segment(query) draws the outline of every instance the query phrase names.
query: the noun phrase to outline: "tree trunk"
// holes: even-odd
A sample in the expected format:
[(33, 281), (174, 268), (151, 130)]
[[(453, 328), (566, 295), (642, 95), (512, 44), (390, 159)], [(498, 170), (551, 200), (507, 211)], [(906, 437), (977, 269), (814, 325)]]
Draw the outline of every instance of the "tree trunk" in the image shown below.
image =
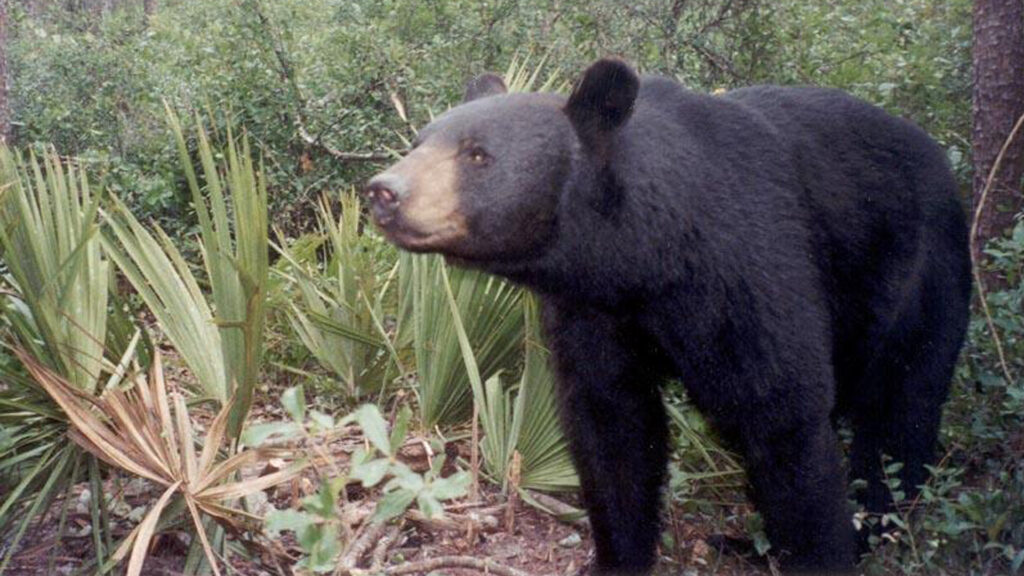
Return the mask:
[[(995, 162), (1015, 123), (1024, 112), (1024, 0), (973, 0), (973, 114), (972, 143), (974, 167), (973, 196), (976, 210)], [(986, 241), (999, 236), (1012, 226), (1014, 215), (1022, 209), (1021, 177), (1024, 170), (1024, 134), (1020, 134), (1007, 148), (977, 221), (978, 230), (974, 256), (979, 257)]]
[(8, 41), (8, 0), (0, 0), (0, 142), (6, 145), (11, 143), (12, 129), (10, 104), (8, 90), (8, 59), (7, 55)]

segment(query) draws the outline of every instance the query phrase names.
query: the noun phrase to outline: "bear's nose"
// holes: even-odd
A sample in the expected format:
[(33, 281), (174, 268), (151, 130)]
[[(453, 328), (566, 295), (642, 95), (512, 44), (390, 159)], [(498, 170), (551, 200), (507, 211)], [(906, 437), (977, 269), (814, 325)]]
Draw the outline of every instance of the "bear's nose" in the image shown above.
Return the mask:
[(386, 224), (390, 222), (401, 201), (408, 193), (404, 178), (392, 173), (382, 173), (372, 178), (367, 184), (364, 193), (371, 202), (375, 219), (381, 224)]

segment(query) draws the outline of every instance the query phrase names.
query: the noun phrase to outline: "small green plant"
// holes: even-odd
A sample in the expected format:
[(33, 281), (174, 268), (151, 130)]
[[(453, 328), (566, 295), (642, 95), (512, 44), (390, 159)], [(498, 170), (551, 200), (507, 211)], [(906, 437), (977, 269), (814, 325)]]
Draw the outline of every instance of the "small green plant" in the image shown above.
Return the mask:
[(285, 530), (294, 532), (305, 555), (298, 565), (311, 572), (329, 572), (337, 569), (339, 557), (346, 556), (354, 544), (351, 505), (346, 499), (346, 486), (353, 481), (368, 489), (380, 487), (381, 493), (373, 514), (366, 522), (370, 524), (385, 523), (402, 515), (415, 503), (424, 517), (435, 518), (444, 515), (443, 502), (465, 496), (470, 482), (468, 472), (460, 471), (446, 477), (440, 476), (445, 460), (443, 453), (433, 458), (429, 470), (420, 475), (398, 459), (398, 452), (405, 441), (412, 413), (408, 407), (402, 407), (389, 434), (387, 423), (375, 405), (365, 404), (336, 423), (332, 417), (314, 410), (307, 410), (302, 387), (292, 387), (283, 394), (281, 402), (292, 421), (261, 424), (250, 427), (243, 436), (245, 444), (257, 446), (271, 437), (284, 438), (305, 437), (314, 447), (318, 436), (330, 433), (351, 423), (357, 423), (362, 430), (365, 445), (353, 452), (347, 471), (333, 464), (330, 456), (317, 449), (315, 457), (321, 465), (327, 462), (327, 471), (321, 470), (321, 484), (315, 493), (302, 499), (300, 509), (275, 510), (266, 516), (266, 529), (272, 536)]
[[(533, 297), (526, 297), (523, 301), (525, 332), (524, 346), (525, 350), (523, 372), (517, 386), (503, 387), (498, 375), (493, 376), (481, 387), (474, 383), (480, 378), (475, 374), (470, 376), (485, 435), (482, 441), (482, 453), (487, 471), (504, 489), (508, 489), (508, 482), (513, 461), (517, 463), (517, 487), (554, 491), (574, 490), (580, 485), (568, 451), (568, 445), (559, 421), (554, 375), (551, 371), (548, 350), (542, 345), (538, 306)], [(466, 356), (467, 371), (474, 363)], [(464, 354), (473, 353), (467, 349)]]
[[(472, 270), (450, 269), (440, 256), (419, 256), (403, 253), (399, 257), (399, 293), (403, 302), (408, 299), (410, 305), (402, 310), (399, 319), (399, 342), (410, 341), (414, 351), (421, 424), (426, 429), (465, 421), (471, 412), (473, 397), (470, 376), (463, 362), (459, 331), (464, 332), (480, 376), (485, 381), (503, 369), (511, 368), (521, 350), (523, 331), (522, 290), (500, 279)], [(455, 307), (449, 306), (449, 297)], [(457, 311), (459, 320), (452, 314)]]

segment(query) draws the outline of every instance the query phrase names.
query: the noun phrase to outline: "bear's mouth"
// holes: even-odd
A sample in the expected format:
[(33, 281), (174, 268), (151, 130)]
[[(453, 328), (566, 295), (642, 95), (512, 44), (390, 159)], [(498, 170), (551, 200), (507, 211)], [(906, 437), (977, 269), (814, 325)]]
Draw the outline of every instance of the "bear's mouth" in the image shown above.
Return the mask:
[(408, 225), (399, 213), (386, 218), (374, 218), (378, 228), (390, 242), (403, 249), (413, 252), (423, 253), (436, 252), (445, 252), (451, 249), (455, 243), (465, 236), (465, 229), (457, 225), (455, 221), (446, 222), (441, 228), (429, 231), (424, 231)]

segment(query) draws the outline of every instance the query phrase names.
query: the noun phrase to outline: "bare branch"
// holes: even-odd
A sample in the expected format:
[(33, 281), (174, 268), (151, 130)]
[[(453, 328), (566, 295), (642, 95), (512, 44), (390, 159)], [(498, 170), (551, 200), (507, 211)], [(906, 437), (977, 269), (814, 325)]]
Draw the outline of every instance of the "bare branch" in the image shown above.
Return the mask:
[(305, 111), (307, 107), (307, 101), (300, 88), (295, 76), (295, 69), (284, 49), (283, 43), (279, 42), (274, 33), (269, 19), (263, 11), (259, 0), (252, 0), (251, 5), (254, 13), (264, 31), (270, 39), (271, 47), (276, 59), (281, 77), (288, 85), (291, 92), (296, 101), (295, 124), (300, 138), (308, 145), (319, 149), (338, 160), (351, 162), (358, 161), (374, 162), (390, 160), (394, 158), (393, 154), (378, 152), (350, 152), (342, 151), (332, 147), (323, 141), (319, 136), (315, 138), (311, 136), (305, 125)]
[(296, 124), (299, 136), (307, 145), (318, 148), (336, 159), (346, 161), (366, 161), (371, 162), (392, 160), (394, 156), (388, 153), (374, 152), (347, 152), (338, 150), (325, 143), (319, 138), (315, 138), (309, 134), (300, 117), (296, 119)]

